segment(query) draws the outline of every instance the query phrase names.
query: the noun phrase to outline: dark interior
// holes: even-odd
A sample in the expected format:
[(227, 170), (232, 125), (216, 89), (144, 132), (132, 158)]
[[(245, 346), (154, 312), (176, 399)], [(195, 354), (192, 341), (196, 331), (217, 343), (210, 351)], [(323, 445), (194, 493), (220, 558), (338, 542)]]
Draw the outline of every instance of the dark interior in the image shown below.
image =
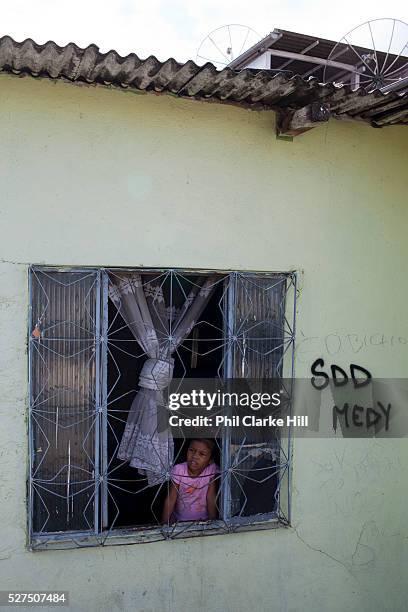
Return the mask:
[[(138, 379), (145, 357), (141, 348), (134, 338), (113, 304), (109, 301), (108, 391), (110, 390), (108, 409), (108, 459), (109, 463), (108, 528), (134, 527), (148, 525), (157, 525), (160, 521), (163, 504), (168, 488), (168, 482), (160, 486), (147, 487), (147, 480), (138, 474), (137, 470), (116, 458), (117, 449), (123, 433), (129, 408), (135, 395)], [(220, 305), (223, 294), (223, 282), (217, 286), (197, 324), (175, 356), (174, 378), (186, 377), (192, 378), (216, 377), (223, 357), (222, 339), (223, 320)], [(180, 439), (174, 439), (176, 463), (185, 461), (188, 442)], [(183, 292), (176, 292), (173, 284), (173, 302), (176, 306), (183, 300)], [(170, 302), (170, 285), (165, 283), (164, 290), (166, 305)], [(214, 459), (219, 466), (220, 457), (217, 444)], [(121, 375), (118, 380), (118, 369)], [(206, 323), (211, 321), (211, 326)], [(191, 351), (195, 347), (196, 352)]]

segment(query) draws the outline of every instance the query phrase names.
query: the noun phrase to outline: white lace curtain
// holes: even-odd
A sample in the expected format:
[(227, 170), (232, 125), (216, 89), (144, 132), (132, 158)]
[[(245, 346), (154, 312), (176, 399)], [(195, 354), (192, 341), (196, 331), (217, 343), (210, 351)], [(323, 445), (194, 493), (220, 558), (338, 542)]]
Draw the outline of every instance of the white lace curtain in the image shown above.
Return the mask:
[(167, 430), (159, 431), (158, 424), (158, 411), (165, 406), (163, 392), (172, 380), (174, 365), (173, 354), (190, 333), (209, 300), (217, 279), (213, 276), (203, 277), (192, 287), (181, 308), (166, 306), (163, 290), (163, 277), (152, 280), (143, 280), (141, 274), (135, 273), (114, 274), (110, 275), (109, 296), (147, 357), (139, 377), (139, 389), (131, 405), (125, 429), (117, 455), (119, 459), (130, 462), (131, 466), (138, 469), (139, 473), (147, 477), (149, 486), (163, 482), (168, 476), (168, 471), (173, 462), (174, 453), (172, 436)]

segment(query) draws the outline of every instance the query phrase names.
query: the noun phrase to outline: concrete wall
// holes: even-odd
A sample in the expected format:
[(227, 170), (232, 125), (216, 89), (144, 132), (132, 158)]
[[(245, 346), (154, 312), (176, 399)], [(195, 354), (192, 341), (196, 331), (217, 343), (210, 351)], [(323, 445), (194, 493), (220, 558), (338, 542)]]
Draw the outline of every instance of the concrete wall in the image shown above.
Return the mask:
[(26, 550), (27, 400), (27, 268), (29, 264), (190, 267), (284, 271), (301, 270), (298, 309), (297, 376), (308, 376), (313, 359), (320, 356), (343, 367), (356, 361), (377, 376), (390, 377), (406, 375), (408, 348), (406, 261), (408, 128), (375, 129), (356, 123), (331, 122), (290, 142), (275, 140), (273, 112), (258, 113), (231, 107), (50, 81), (0, 75), (0, 190), (1, 194), (0, 351), (0, 589), (69, 589), (72, 610), (217, 610), (350, 611), (405, 610), (408, 596), (406, 574), (408, 556), (406, 514), (408, 446), (406, 440), (298, 440), (295, 446), (293, 478), (293, 528), (119, 547), (33, 553)]

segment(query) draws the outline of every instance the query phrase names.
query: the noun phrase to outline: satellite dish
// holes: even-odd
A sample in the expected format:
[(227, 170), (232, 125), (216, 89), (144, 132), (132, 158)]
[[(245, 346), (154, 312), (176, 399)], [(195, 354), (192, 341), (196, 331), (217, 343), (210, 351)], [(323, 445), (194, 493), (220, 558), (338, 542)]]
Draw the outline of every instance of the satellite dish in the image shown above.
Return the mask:
[(196, 62), (199, 64), (206, 62), (210, 62), (215, 65), (218, 69), (223, 69), (232, 61), (256, 43), (262, 38), (257, 32), (248, 26), (237, 24), (228, 24), (219, 27), (208, 34), (202, 41), (197, 50)]
[[(332, 82), (342, 83), (350, 81), (353, 88), (362, 87), (368, 91), (394, 89), (402, 79), (408, 79), (408, 24), (400, 20), (391, 18), (382, 18), (365, 22), (359, 25), (344, 35), (331, 51), (326, 61), (323, 78), (325, 83)], [(341, 69), (340, 64), (347, 64), (351, 66), (351, 70)]]

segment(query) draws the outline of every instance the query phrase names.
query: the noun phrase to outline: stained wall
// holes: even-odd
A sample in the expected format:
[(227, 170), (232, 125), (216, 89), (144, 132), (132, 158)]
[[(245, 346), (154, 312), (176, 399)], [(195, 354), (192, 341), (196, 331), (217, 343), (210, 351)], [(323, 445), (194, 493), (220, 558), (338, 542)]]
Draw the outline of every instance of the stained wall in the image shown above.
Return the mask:
[(350, 363), (360, 363), (378, 377), (405, 377), (408, 363), (407, 285), (404, 279), (407, 257), (408, 128), (394, 127), (378, 131), (358, 122), (331, 122), (290, 142), (275, 139), (274, 112), (255, 112), (223, 105), (38, 79), (0, 75), (0, 188), (1, 192), (0, 339), (0, 589), (68, 589), (71, 594), (70, 610), (225, 610), (339, 611), (406, 610), (408, 557), (406, 515), (408, 448), (407, 440), (297, 440), (294, 447), (292, 494), (292, 527), (268, 531), (96, 549), (32, 552), (26, 548), (28, 265), (33, 264), (78, 266), (149, 266), (282, 271), (299, 270), (296, 376), (310, 376), (310, 364), (319, 356), (346, 369)]

